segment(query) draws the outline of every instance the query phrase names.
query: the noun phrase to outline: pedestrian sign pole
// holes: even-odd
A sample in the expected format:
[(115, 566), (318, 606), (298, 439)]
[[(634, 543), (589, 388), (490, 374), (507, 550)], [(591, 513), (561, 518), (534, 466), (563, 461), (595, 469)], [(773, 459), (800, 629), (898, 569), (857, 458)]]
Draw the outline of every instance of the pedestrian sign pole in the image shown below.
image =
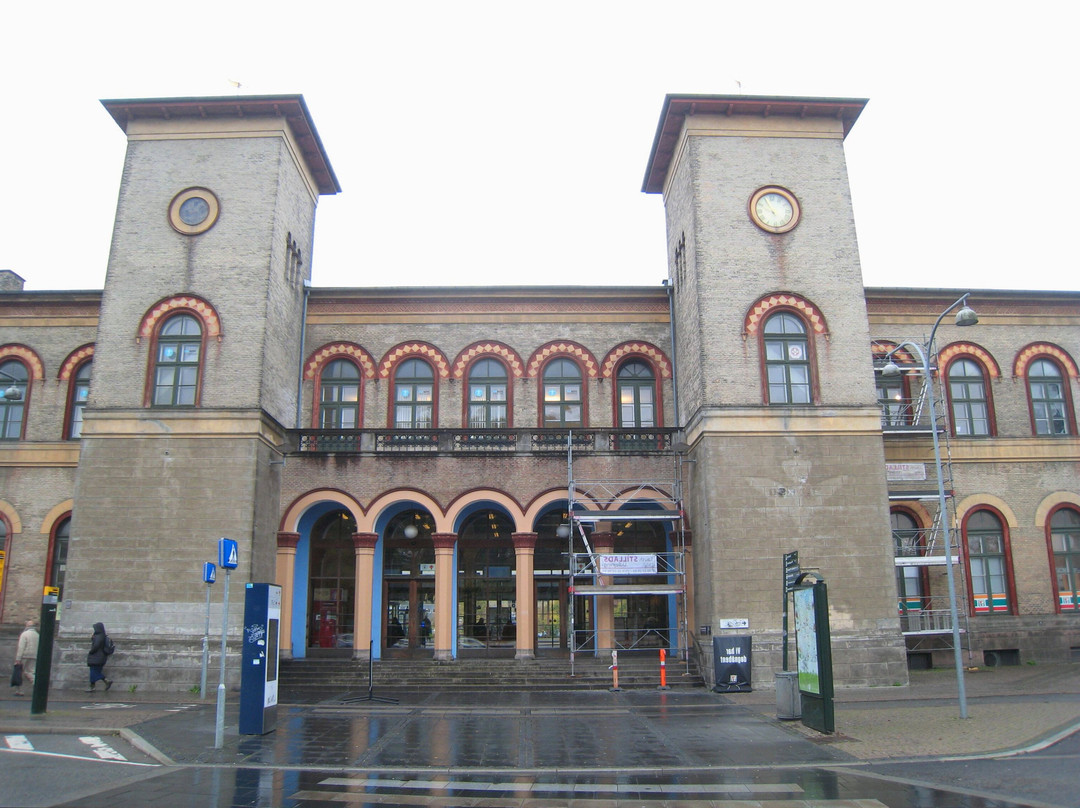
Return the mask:
[(782, 671), (788, 671), (789, 620), (788, 599), (789, 593), (793, 591), (800, 574), (799, 555), (797, 551), (783, 554), (783, 574), (784, 578), (783, 595), (782, 630)]
[(219, 564), (226, 572), (223, 600), (220, 664), (220, 672), (217, 696), (215, 738), (215, 749), (223, 748), (226, 687), (226, 664), (229, 594), (229, 582), (231, 570), (238, 566), (238, 555), (237, 542), (224, 537), (219, 539), (218, 546), (218, 558)]
[(216, 566), (210, 562), (205, 562), (203, 568), (203, 580), (206, 585), (206, 612), (205, 629), (202, 642), (202, 660), (200, 684), (200, 699), (206, 699), (207, 674), (209, 655), (210, 611), (211, 585), (216, 581)]

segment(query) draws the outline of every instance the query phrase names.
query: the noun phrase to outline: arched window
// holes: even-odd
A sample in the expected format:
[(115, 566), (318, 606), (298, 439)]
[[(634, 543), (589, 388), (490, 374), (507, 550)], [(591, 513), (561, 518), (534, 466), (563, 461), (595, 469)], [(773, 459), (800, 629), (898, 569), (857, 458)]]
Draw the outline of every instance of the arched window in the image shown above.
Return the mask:
[(577, 364), (567, 358), (555, 358), (543, 368), (543, 426), (552, 428), (569, 427), (580, 427), (584, 425), (584, 407), (581, 371)]
[(177, 314), (166, 320), (159, 331), (157, 342), (157, 351), (154, 372), (153, 406), (170, 407), (192, 406), (196, 404), (199, 379), (202, 341), (202, 329), (199, 320), (190, 314)]
[(0, 440), (18, 440), (22, 437), (29, 376), (25, 365), (15, 360), (0, 362)]
[(959, 358), (948, 367), (948, 389), (951, 406), (954, 432), (957, 436), (990, 436), (990, 408), (986, 382), (982, 367), (975, 360), (968, 358)]
[(87, 361), (80, 366), (72, 378), (71, 385), (68, 427), (68, 439), (76, 439), (81, 438), (84, 412), (88, 398), (92, 371), (92, 361)]
[(1003, 524), (997, 515), (987, 510), (978, 510), (971, 514), (964, 524), (974, 613), (978, 615), (1011, 613), (1012, 607), (1010, 596), (1007, 567), (1006, 540)]
[[(925, 555), (925, 534), (912, 515), (903, 511), (893, 510), (890, 515), (896, 558), (911, 558)], [(896, 570), (899, 610), (901, 614), (926, 608), (925, 601), (924, 570), (923, 566), (898, 565)]]
[(1053, 361), (1045, 357), (1034, 360), (1028, 367), (1027, 379), (1034, 433), (1038, 435), (1065, 435), (1070, 433), (1070, 422), (1064, 377), (1060, 367)]
[(52, 536), (47, 577), (47, 586), (58, 587), (60, 599), (63, 600), (63, 591), (65, 579), (70, 532), (70, 518), (65, 518), (56, 525)]
[(413, 358), (404, 361), (397, 367), (394, 379), (394, 428), (399, 429), (431, 429), (434, 424), (434, 373), (431, 366), (419, 359)]
[(767, 319), (763, 328), (763, 339), (767, 379), (768, 403), (772, 405), (807, 404), (812, 403), (808, 337), (805, 326), (801, 319), (789, 312), (778, 312)]
[(878, 402), (881, 409), (883, 427), (893, 427), (911, 425), (912, 411), (909, 398), (906, 393), (907, 380), (905, 375), (887, 376), (882, 373), (876, 373), (876, 381)]
[(638, 360), (631, 360), (622, 365), (617, 374), (617, 386), (619, 413), (619, 428), (624, 429), (650, 429), (656, 427), (656, 380), (652, 368), (645, 362)]
[(1050, 539), (1055, 575), (1055, 585), (1059, 612), (1080, 613), (1080, 512), (1071, 508), (1062, 508), (1053, 513), (1050, 520)]
[(468, 428), (473, 429), (505, 428), (509, 425), (508, 416), (508, 378), (506, 368), (499, 362), (490, 358), (483, 358), (473, 363), (469, 369), (468, 380)]
[(319, 426), (323, 429), (359, 429), (360, 417), (359, 401), (360, 397), (360, 372), (356, 365), (345, 359), (337, 359), (327, 364), (320, 376)]

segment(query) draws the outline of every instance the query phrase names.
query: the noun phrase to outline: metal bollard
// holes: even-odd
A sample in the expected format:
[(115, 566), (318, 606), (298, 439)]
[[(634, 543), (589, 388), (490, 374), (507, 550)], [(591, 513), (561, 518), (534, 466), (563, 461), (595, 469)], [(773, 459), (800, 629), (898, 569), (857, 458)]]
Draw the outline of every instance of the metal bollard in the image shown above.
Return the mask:
[(666, 679), (666, 649), (661, 648), (659, 652), (660, 666), (660, 683), (659, 690), (669, 690)]
[(617, 650), (612, 650), (611, 654), (612, 658), (612, 663), (611, 668), (613, 676), (613, 685), (610, 691), (617, 692), (621, 691), (618, 680), (618, 661)]

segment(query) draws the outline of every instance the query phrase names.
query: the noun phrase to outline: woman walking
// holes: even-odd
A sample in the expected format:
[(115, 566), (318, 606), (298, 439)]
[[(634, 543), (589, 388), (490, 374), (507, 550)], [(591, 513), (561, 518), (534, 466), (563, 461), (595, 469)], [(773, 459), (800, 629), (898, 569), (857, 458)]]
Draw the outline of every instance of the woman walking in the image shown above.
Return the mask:
[(89, 686), (85, 692), (94, 692), (97, 681), (101, 680), (105, 682), (105, 690), (108, 691), (112, 685), (112, 681), (104, 676), (103, 669), (113, 648), (112, 641), (108, 638), (103, 623), (94, 623), (94, 630), (91, 640), (90, 650), (87, 657), (87, 664), (89, 668)]

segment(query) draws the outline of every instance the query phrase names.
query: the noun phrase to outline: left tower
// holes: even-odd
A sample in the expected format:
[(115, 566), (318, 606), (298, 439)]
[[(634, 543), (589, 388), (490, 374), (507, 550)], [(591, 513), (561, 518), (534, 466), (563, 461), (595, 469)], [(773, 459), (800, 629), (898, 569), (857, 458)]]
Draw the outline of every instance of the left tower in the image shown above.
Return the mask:
[(298, 381), (315, 214), (319, 197), (341, 190), (302, 96), (107, 100), (102, 103), (128, 139), (100, 317), (75, 495), (59, 646), (63, 681), (85, 677), (84, 656), (91, 625), (100, 620), (123, 645), (116, 678), (154, 688), (189, 682), (198, 665), (205, 619), (205, 586), (201, 580), (202, 562), (213, 559), (218, 537), (235, 538), (240, 550), (239, 581), (273, 581), (279, 499), (280, 460), (286, 430), (298, 426)]

